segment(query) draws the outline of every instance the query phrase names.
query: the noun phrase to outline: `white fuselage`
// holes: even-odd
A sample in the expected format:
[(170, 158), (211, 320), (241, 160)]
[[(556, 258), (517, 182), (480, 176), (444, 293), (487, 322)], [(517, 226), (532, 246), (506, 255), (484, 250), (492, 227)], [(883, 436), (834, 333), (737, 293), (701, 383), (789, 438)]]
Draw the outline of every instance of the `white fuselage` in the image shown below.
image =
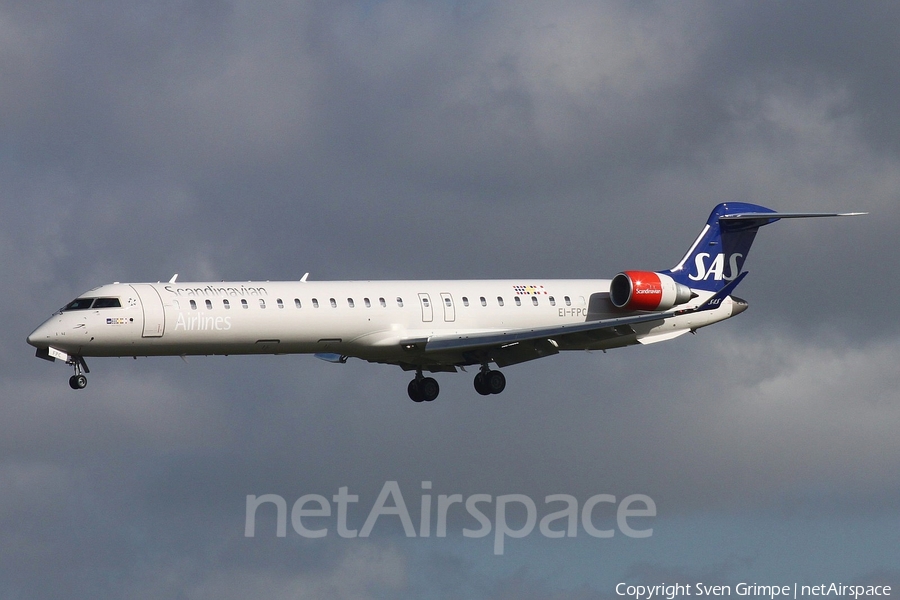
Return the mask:
[[(52, 316), (29, 336), (28, 342), (40, 348), (51, 347), (75, 356), (121, 356), (316, 353), (330, 353), (381, 362), (402, 362), (405, 354), (404, 340), (539, 328), (634, 314), (614, 307), (608, 300), (609, 280), (477, 280), (431, 281), (229, 282), (122, 284), (103, 285), (84, 294), (80, 298), (116, 298), (122, 306), (61, 311)], [(669, 317), (634, 327), (634, 334), (590, 343), (563, 342), (558, 350), (601, 349), (664, 339), (725, 319), (738, 312), (730, 298), (715, 310)], [(450, 355), (429, 359), (449, 364), (465, 364), (465, 359)], [(701, 303), (710, 293), (694, 299), (685, 309)]]

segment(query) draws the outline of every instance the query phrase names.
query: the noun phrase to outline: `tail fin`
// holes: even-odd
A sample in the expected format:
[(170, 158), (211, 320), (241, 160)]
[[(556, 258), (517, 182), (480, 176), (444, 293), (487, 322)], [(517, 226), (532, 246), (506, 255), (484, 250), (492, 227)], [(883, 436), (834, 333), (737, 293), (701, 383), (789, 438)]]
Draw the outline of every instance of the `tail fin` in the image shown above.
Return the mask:
[(729, 202), (717, 205), (711, 213), (703, 230), (680, 262), (670, 270), (662, 272), (690, 288), (717, 292), (740, 275), (752, 244), (759, 228), (783, 218), (849, 216), (867, 213), (780, 213), (768, 208), (748, 203)]

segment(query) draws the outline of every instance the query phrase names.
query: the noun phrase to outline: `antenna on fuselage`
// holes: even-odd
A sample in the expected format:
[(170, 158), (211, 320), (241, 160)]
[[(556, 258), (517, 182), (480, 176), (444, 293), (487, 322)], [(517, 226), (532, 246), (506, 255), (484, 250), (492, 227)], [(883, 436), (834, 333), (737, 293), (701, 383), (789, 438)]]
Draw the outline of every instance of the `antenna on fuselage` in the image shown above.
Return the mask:
[(178, 274), (177, 273), (172, 276), (172, 277), (168, 282), (168, 283), (173, 284), (175, 283), (178, 276)]
[(309, 275), (309, 272), (308, 272), (303, 275), (303, 277), (298, 281), (302, 282), (306, 282)]

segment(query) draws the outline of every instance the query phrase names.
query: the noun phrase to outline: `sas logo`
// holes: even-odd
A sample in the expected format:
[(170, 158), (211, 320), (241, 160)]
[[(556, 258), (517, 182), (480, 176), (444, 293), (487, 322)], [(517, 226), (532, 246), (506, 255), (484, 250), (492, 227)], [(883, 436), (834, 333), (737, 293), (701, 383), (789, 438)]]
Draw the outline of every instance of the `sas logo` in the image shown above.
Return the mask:
[(689, 279), (696, 281), (708, 280), (711, 276), (715, 281), (731, 281), (735, 279), (739, 273), (740, 268), (738, 264), (738, 260), (743, 258), (743, 254), (739, 253), (730, 254), (728, 265), (729, 269), (729, 274), (725, 274), (725, 259), (724, 254), (720, 253), (715, 256), (711, 263), (707, 266), (706, 261), (711, 255), (707, 253), (698, 253), (695, 257), (696, 275), (688, 275)]

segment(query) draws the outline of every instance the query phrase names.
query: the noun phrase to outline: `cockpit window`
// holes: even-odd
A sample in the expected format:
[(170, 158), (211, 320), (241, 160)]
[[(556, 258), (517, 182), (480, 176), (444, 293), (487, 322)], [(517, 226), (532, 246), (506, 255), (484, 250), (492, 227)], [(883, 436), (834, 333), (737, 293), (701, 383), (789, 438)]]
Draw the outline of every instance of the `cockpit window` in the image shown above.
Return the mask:
[(120, 300), (116, 298), (101, 297), (96, 299), (93, 304), (92, 308), (96, 309), (101, 308), (120, 308), (121, 306)]
[(121, 304), (119, 298), (105, 297), (99, 298), (77, 298), (61, 309), (61, 311), (69, 311), (105, 308), (120, 308)]
[(90, 308), (95, 298), (77, 298), (71, 302), (61, 309), (61, 311), (85, 310)]

